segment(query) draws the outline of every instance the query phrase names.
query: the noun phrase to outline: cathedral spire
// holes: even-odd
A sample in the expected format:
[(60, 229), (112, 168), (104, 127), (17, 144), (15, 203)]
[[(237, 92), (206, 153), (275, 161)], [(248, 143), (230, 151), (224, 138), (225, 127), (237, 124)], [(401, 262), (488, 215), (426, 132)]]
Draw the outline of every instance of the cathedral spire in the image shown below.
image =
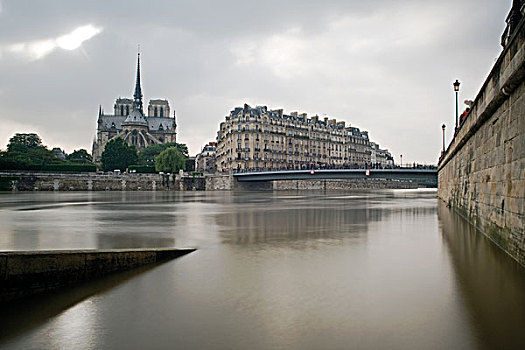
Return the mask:
[(140, 110), (141, 113), (143, 113), (143, 106), (142, 97), (143, 97), (141, 89), (140, 76), (140, 50), (138, 53), (137, 64), (136, 83), (134, 96), (133, 107), (136, 109)]

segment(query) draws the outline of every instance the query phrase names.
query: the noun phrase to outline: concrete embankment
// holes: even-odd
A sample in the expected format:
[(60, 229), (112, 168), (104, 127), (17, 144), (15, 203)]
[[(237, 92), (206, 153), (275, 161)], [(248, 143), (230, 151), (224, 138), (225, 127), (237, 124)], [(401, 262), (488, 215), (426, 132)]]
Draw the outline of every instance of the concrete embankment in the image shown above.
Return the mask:
[(141, 266), (153, 264), (176, 258), (194, 251), (196, 249), (159, 248), (151, 249), (142, 249), (80, 250), (32, 251), (20, 251), (0, 252), (0, 301), (6, 301), (62, 287), (73, 283), (85, 281), (117, 272), (127, 270)]
[(438, 167), (438, 196), (477, 227), (482, 232), (521, 264), (525, 266), (525, 105), (525, 19), (522, 19), (513, 36), (501, 54), (477, 96), (467, 117), (446, 151), (441, 157)]

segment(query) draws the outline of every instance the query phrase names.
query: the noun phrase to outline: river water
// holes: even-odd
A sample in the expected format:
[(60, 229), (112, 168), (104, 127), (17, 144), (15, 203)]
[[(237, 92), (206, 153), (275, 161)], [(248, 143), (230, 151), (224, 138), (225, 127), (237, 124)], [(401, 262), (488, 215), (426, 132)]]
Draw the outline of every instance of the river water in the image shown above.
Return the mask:
[(0, 193), (0, 250), (27, 250), (84, 248), (197, 247), (197, 251), (181, 258), (156, 266), (125, 273), (2, 307), (0, 330), (0, 348), (5, 349), (450, 349), (525, 349), (525, 271), (437, 200), (435, 190), (386, 190), (369, 192), (218, 192)]

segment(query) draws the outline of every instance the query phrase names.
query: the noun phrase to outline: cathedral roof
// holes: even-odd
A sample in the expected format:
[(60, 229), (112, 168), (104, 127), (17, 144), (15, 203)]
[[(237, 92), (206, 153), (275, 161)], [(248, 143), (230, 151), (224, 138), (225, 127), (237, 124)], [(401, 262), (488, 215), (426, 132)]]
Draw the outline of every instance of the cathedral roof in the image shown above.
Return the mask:
[(147, 126), (149, 124), (148, 123), (142, 113), (139, 109), (133, 108), (132, 110), (125, 120), (122, 124), (125, 125), (143, 125)]

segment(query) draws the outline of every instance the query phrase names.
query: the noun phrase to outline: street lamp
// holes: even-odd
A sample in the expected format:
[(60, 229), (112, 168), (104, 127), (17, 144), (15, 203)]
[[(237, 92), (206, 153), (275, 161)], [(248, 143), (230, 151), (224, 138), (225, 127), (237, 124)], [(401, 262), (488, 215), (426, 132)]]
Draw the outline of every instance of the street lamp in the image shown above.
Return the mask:
[(400, 156), (400, 167), (402, 167), (402, 153)]
[(444, 124), (442, 125), (443, 141), (443, 149), (442, 153), (444, 154), (445, 150), (445, 131), (446, 125)]
[(455, 133), (457, 133), (458, 127), (458, 93), (459, 91), (460, 83), (457, 79), (453, 84), (454, 90), (456, 97), (456, 114), (455, 129)]

